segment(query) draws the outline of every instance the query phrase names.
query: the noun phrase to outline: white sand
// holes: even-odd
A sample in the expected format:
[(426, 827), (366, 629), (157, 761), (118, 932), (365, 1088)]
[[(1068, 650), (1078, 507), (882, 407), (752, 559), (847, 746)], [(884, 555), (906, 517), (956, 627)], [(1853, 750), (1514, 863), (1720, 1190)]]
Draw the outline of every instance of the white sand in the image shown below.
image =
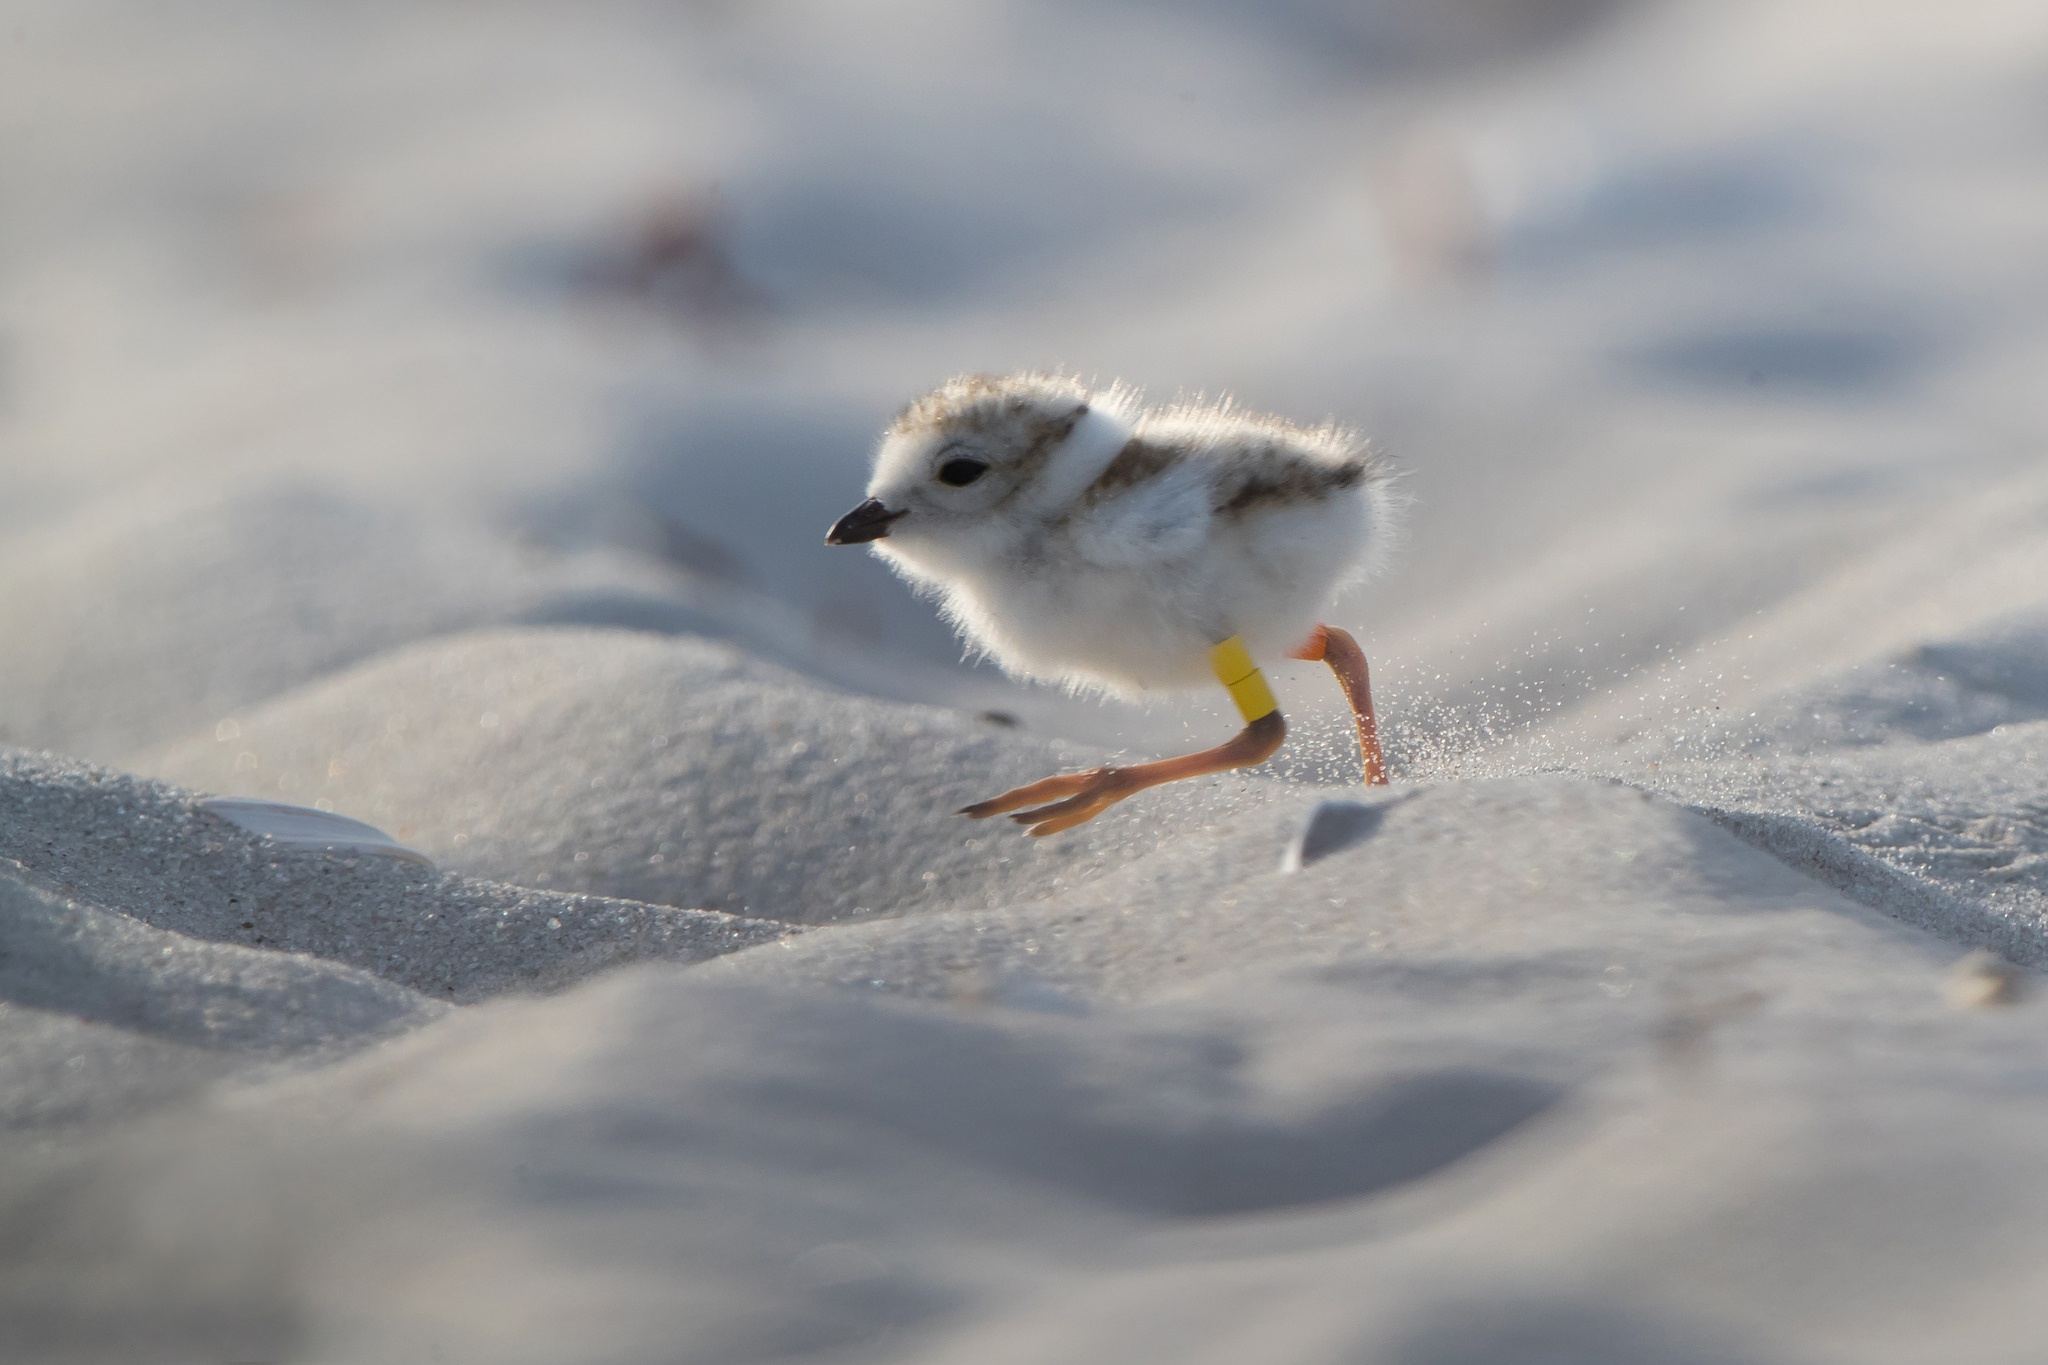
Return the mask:
[(782, 936), (782, 927), (743, 917), (481, 882), (383, 856), (280, 849), (197, 807), (190, 794), (89, 767), (0, 750), (0, 856), (23, 880), (186, 938), (246, 945), (346, 962), (430, 995), (461, 1001), (512, 988), (555, 986), (609, 964), (642, 956), (700, 958)]
[[(2041, 1359), (2048, 1246), (2048, 577), (2043, 12), (2038, 5), (1657, 4), (1057, 5), (81, 6), (23, 1), (0, 13), (0, 450), (0, 1356), (10, 1361), (864, 1362), (1993, 1363)], [(1339, 606), (1371, 653), (1398, 780), (1365, 793), (1327, 673), (1274, 670), (1296, 739), (1267, 769), (1181, 784), (1044, 843), (951, 811), (1054, 768), (1214, 743), (1233, 727), (1220, 696), (1123, 709), (1021, 688), (960, 662), (930, 612), (864, 556), (817, 543), (861, 488), (868, 442), (894, 404), (953, 369), (1053, 363), (1359, 423), (1408, 468), (1409, 536), (1393, 574)], [(202, 792), (318, 805), (377, 826), (437, 865), (267, 843), (202, 810)], [(710, 246), (633, 254), (662, 212)], [(1319, 808), (1326, 838), (1283, 871)]]

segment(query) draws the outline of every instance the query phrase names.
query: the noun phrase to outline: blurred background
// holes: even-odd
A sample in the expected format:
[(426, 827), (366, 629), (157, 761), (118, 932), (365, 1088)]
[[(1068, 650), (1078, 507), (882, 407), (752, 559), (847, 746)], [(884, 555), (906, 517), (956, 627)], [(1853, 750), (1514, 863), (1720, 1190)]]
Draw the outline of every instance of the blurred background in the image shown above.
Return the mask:
[[(859, 496), (876, 433), (898, 405), (951, 373), (1038, 365), (1360, 426), (1406, 470), (1407, 534), (1394, 570), (1338, 612), (1368, 640), (1407, 772), (1451, 771), (1512, 745), (1555, 758), (1632, 733), (1612, 698), (1913, 527), (1929, 509), (2037, 465), (2048, 420), (2048, 9), (2034, 0), (1187, 0), (585, 0), (581, 3), (5, 0), (0, 23), (0, 633), (0, 739), (117, 760), (408, 639), (492, 622), (575, 622), (718, 634), (845, 687), (1008, 712), (1082, 737), (1169, 748), (1225, 711), (1207, 698), (1135, 714), (1008, 687), (872, 560), (821, 546), (823, 528)], [(1282, 682), (1334, 728), (1336, 695), (1301, 672)]]

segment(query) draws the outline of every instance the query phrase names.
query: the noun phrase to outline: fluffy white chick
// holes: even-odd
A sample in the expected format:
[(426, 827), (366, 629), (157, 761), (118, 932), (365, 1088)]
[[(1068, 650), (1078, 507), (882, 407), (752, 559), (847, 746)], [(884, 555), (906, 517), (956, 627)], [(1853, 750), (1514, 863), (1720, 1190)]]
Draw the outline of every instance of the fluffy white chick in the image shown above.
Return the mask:
[(1218, 679), (1237, 697), (1247, 728), (1220, 748), (1162, 762), (1055, 776), (967, 808), (977, 819), (1036, 805), (1012, 816), (1040, 836), (1079, 824), (1135, 791), (1178, 778), (1264, 762), (1284, 739), (1285, 727), (1255, 662), (1284, 655), (1330, 661), (1355, 709), (1368, 782), (1385, 782), (1363, 657), (1349, 634), (1319, 623), (1339, 590), (1377, 566), (1391, 532), (1390, 469), (1359, 437), (1335, 425), (1310, 428), (1222, 403), (1144, 410), (1122, 386), (1092, 393), (1071, 378), (1030, 374), (958, 377), (903, 409), (884, 435), (865, 501), (830, 528), (827, 544), (871, 544), (901, 575), (936, 597), (962, 636), (1013, 674), (1127, 696)]

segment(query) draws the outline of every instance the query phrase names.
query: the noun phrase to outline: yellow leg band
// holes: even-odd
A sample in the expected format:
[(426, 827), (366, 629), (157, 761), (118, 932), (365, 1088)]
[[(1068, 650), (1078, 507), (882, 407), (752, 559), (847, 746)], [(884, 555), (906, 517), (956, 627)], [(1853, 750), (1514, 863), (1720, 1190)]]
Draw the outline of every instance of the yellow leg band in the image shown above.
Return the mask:
[(1278, 710), (1272, 691), (1239, 636), (1234, 636), (1211, 649), (1210, 658), (1215, 675), (1231, 694), (1247, 725)]

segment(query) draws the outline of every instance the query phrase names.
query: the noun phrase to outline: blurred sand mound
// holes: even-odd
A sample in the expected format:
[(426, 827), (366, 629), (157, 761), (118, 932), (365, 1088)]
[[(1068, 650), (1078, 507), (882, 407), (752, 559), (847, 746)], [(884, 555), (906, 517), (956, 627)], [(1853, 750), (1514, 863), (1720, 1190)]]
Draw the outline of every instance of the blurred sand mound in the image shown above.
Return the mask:
[(1212, 792), (1263, 785), (1239, 775), (1135, 803), (1075, 839), (1032, 844), (1005, 822), (971, 823), (953, 814), (962, 804), (1098, 756), (964, 713), (891, 704), (827, 691), (725, 645), (618, 631), (539, 630), (462, 636), (415, 646), (235, 716), (230, 739), (204, 732), (142, 759), (148, 769), (208, 791), (314, 802), (367, 819), (452, 868), (520, 884), (816, 923), (951, 904), (1031, 899), (1153, 848)]
[[(280, 848), (198, 808), (191, 794), (73, 762), (0, 749), (0, 852), (23, 878), (170, 933), (163, 956), (193, 939), (329, 958), (438, 997), (467, 1000), (509, 989), (557, 986), (609, 964), (645, 956), (697, 958), (778, 937), (779, 927), (725, 915), (493, 884), (370, 854), (344, 855)], [(115, 937), (119, 955), (149, 957), (138, 945)], [(291, 1006), (280, 987), (277, 1008)]]

